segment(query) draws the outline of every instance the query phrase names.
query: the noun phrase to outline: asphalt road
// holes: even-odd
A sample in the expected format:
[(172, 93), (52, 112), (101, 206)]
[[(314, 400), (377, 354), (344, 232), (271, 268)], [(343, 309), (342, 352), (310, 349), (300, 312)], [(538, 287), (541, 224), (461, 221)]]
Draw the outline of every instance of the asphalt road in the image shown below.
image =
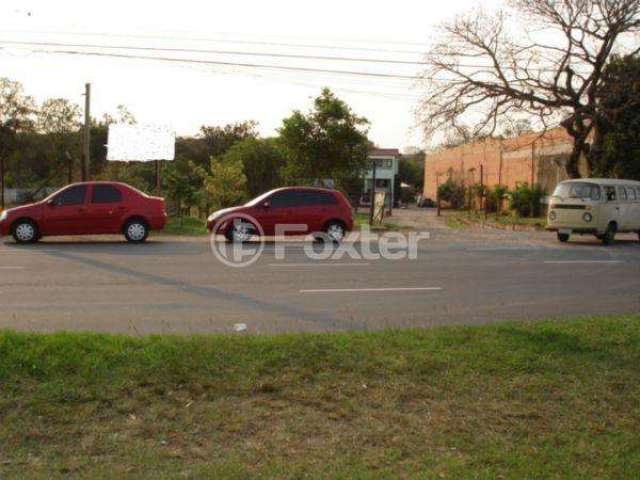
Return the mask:
[[(566, 245), (557, 243), (554, 235), (546, 233), (472, 234), (444, 230), (432, 232), (432, 239), (419, 242), (417, 259), (377, 260), (342, 258), (322, 261), (309, 259), (304, 253), (305, 242), (293, 241), (286, 244), (284, 260), (276, 258), (276, 247), (269, 243), (256, 263), (243, 269), (225, 266), (212, 254), (208, 239), (185, 239), (157, 236), (144, 245), (129, 245), (117, 237), (112, 239), (72, 238), (51, 239), (34, 246), (20, 246), (7, 239), (0, 243), (0, 328), (47, 332), (65, 330), (113, 332), (140, 335), (155, 333), (189, 334), (215, 332), (234, 332), (237, 324), (245, 324), (247, 333), (263, 333), (377, 329), (391, 327), (422, 327), (445, 324), (475, 324), (510, 319), (533, 319), (569, 315), (640, 312), (640, 244), (636, 236), (621, 236), (617, 244), (607, 249), (588, 237)], [(341, 248), (361, 250), (360, 242), (349, 241)]]

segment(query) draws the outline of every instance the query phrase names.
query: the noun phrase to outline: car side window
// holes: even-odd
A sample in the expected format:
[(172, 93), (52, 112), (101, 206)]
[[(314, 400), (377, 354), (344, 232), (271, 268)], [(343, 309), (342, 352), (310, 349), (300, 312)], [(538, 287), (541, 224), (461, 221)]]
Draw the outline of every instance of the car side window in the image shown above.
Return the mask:
[(273, 208), (290, 208), (297, 207), (302, 205), (302, 199), (299, 192), (293, 191), (285, 191), (281, 192), (278, 192), (273, 195), (270, 200), (271, 206)]
[(627, 195), (624, 187), (618, 187), (618, 196), (619, 200), (624, 201), (628, 200), (627, 199)]
[(333, 205), (337, 204), (337, 201), (333, 195), (327, 192), (305, 192), (305, 205), (314, 205), (312, 206), (325, 205), (323, 206)]
[(616, 201), (616, 192), (615, 187), (610, 186), (606, 186), (605, 189), (606, 199), (608, 202), (612, 202)]
[(123, 199), (122, 192), (117, 188), (111, 185), (94, 185), (93, 190), (91, 204), (98, 204), (121, 203)]
[(626, 191), (627, 197), (630, 201), (636, 201), (636, 193), (634, 188), (632, 187), (626, 187)]
[(55, 205), (60, 206), (66, 206), (83, 205), (87, 190), (87, 185), (79, 185), (77, 186), (71, 187), (65, 190), (55, 197), (54, 201)]

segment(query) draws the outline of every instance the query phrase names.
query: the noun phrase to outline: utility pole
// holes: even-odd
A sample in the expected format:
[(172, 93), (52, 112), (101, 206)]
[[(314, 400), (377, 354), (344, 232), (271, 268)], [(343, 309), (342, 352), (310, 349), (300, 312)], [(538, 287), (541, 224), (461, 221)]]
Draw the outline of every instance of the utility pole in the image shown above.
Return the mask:
[(0, 209), (4, 211), (5, 205), (5, 160), (3, 152), (0, 152)]
[(376, 178), (376, 171), (377, 163), (376, 159), (373, 159), (372, 176), (372, 185), (370, 203), (371, 201), (370, 212), (370, 225), (373, 226), (374, 219), (375, 205)]
[(81, 177), (83, 182), (89, 180), (90, 151), (90, 132), (91, 124), (90, 113), (91, 91), (91, 83), (85, 83), (85, 117), (83, 135), (83, 147), (81, 171)]

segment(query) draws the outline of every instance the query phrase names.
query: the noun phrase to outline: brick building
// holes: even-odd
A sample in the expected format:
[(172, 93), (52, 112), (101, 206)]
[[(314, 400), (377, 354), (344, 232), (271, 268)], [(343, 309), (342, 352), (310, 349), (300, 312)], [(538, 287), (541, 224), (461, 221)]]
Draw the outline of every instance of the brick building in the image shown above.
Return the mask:
[[(548, 131), (543, 135), (536, 133), (528, 133), (515, 138), (502, 140), (489, 139), (453, 148), (440, 150), (427, 155), (425, 163), (424, 197), (436, 200), (437, 185), (450, 179), (468, 186), (481, 182), (491, 188), (499, 184), (512, 189), (519, 183), (527, 183), (541, 186), (546, 193), (550, 194), (558, 183), (567, 178), (564, 165), (572, 149), (572, 139), (562, 127)], [(580, 170), (584, 171), (585, 164), (581, 161)]]

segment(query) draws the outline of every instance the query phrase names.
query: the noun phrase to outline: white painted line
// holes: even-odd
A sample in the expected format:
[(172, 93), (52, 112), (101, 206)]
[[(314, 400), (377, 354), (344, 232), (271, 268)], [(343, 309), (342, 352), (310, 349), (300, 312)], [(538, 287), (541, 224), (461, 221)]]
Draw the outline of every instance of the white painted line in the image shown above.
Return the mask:
[(0, 266), (0, 270), (21, 270), (25, 268), (21, 266)]
[(545, 261), (544, 264), (616, 264), (623, 263), (622, 261), (614, 260), (567, 260), (565, 261)]
[(440, 287), (400, 287), (398, 288), (372, 288), (352, 289), (348, 288), (342, 289), (318, 289), (300, 290), (299, 293), (356, 293), (379, 292), (391, 292), (414, 291), (439, 291), (443, 289)]
[(271, 267), (348, 267), (352, 266), (357, 267), (371, 265), (368, 263), (313, 263), (281, 264), (273, 263), (268, 265)]

